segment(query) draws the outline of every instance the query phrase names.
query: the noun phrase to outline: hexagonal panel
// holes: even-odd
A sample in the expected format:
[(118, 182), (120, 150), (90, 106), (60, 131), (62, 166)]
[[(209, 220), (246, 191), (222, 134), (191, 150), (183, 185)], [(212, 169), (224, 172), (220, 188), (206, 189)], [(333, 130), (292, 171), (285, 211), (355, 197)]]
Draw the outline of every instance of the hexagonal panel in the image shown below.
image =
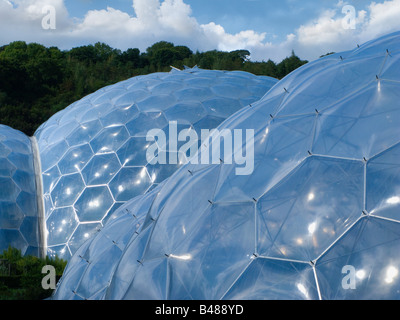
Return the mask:
[(82, 171), (82, 176), (87, 186), (99, 185), (104, 184), (108, 184), (114, 176), (120, 169), (121, 165), (115, 153), (110, 153), (108, 154), (102, 154), (94, 156)]
[(59, 181), (51, 193), (51, 195), (53, 202), (56, 207), (61, 207), (73, 205), (85, 187), (85, 185), (80, 174), (71, 174), (73, 175), (68, 175), (61, 177)]
[(89, 187), (85, 189), (77, 201), (74, 206), (78, 217), (80, 222), (86, 222), (101, 221), (107, 212), (113, 204), (113, 199), (108, 188), (109, 187)]
[(20, 249), (23, 256), (24, 255), (28, 247), (28, 245), (26, 241), (21, 234), (19, 230), (5, 229), (0, 229), (0, 252), (7, 250), (9, 246)]
[[(75, 205), (86, 222), (93, 218), (84, 217), (84, 212), (90, 212), (82, 199), (77, 200), (87, 187), (109, 186), (115, 197), (112, 204), (117, 203), (122, 204), (132, 196), (147, 192), (154, 185), (145, 167), (148, 163), (146, 152), (147, 146), (152, 143), (146, 141), (146, 135), (152, 129), (164, 129), (168, 140), (169, 136), (168, 128), (169, 120), (178, 122), (178, 131), (191, 127), (195, 122), (201, 127), (214, 128), (228, 116), (229, 108), (225, 108), (222, 116), (218, 111), (223, 105), (216, 102), (214, 115), (202, 105), (200, 101), (222, 98), (210, 89), (215, 84), (221, 85), (229, 72), (195, 69), (181, 72), (161, 72), (132, 78), (102, 89), (78, 101), (56, 114), (38, 129), (36, 136), (41, 155), (43, 178), (43, 191), (45, 199), (45, 216), (49, 217), (54, 210)], [(263, 78), (244, 73), (239, 76), (263, 91), (267, 91), (277, 81), (269, 77), (267, 82)], [(171, 175), (179, 167), (175, 165), (153, 167), (152, 175), (157, 184)], [(112, 212), (107, 205), (102, 212), (96, 211), (95, 218), (99, 221)], [(238, 97), (234, 90), (228, 100), (237, 107), (242, 96)], [(61, 252), (62, 246), (52, 245), (50, 253)], [(167, 148), (170, 142), (166, 141), (160, 148)], [(67, 247), (72, 253), (74, 245), (70, 246), (68, 241)], [(234, 80), (240, 74), (235, 73), (230, 80)], [(249, 95), (253, 96), (253, 90), (248, 90)], [(232, 114), (237, 108), (231, 108)], [(78, 233), (73, 240), (77, 241)], [(164, 111), (168, 113), (168, 121)], [(186, 143), (181, 141), (178, 146)]]
[(0, 201), (15, 201), (20, 191), (20, 190), (13, 180), (9, 178), (0, 177)]
[(91, 121), (85, 122), (76, 127), (67, 137), (66, 135), (66, 140), (70, 146), (72, 146), (90, 142), (103, 127), (100, 121), (96, 119)]
[(159, 112), (165, 110), (175, 103), (176, 103), (176, 99), (173, 95), (167, 94), (154, 94), (143, 100), (136, 103), (136, 104), (141, 112)]
[(33, 170), (28, 172), (26, 171), (21, 170), (17, 169), (14, 173), (12, 177), (13, 180), (21, 190), (34, 194), (36, 193), (36, 184), (35, 182)]
[(145, 113), (141, 113), (136, 117), (129, 122), (128, 122), (126, 126), (129, 132), (132, 137), (137, 136), (146, 137), (148, 131), (155, 128), (158, 129), (166, 127), (169, 124), (162, 112), (147, 112)]
[(170, 108), (167, 109), (164, 113), (168, 121), (179, 121), (179, 123), (192, 124), (200, 120), (208, 114), (205, 109), (201, 103), (197, 101), (183, 101), (183, 102), (176, 104)]
[[(186, 165), (148, 194), (133, 199), (116, 211), (114, 218), (78, 253), (91, 263), (75, 258), (55, 295), (58, 299), (75, 297), (70, 288), (79, 288), (79, 298), (118, 299), (142, 298), (157, 299), (357, 299), (399, 299), (400, 225), (397, 219), (382, 214), (394, 214), (397, 209), (398, 172), (397, 153), (387, 150), (399, 143), (398, 126), (393, 129), (393, 136), (388, 129), (394, 124), (397, 116), (388, 111), (398, 105), (397, 95), (380, 88), (387, 96), (380, 100), (378, 83), (398, 85), (399, 73), (389, 71), (390, 79), (380, 79), (387, 71), (387, 60), (392, 70), (400, 70), (400, 31), (349, 51), (318, 59), (297, 70), (282, 80), (258, 102), (241, 110), (224, 122), (219, 129), (255, 129), (254, 169), (248, 176), (238, 178), (233, 167), (223, 162), (213, 165)], [(342, 112), (351, 114), (351, 122), (341, 128), (335, 127), (326, 117), (343, 117)], [(357, 288), (348, 289), (345, 282), (351, 277)], [(388, 199), (393, 210), (380, 210)], [(330, 154), (317, 154), (336, 150), (343, 152), (341, 156)], [(353, 274), (345, 274), (343, 267), (353, 267)], [(102, 277), (94, 277), (96, 270), (101, 270)], [(375, 86), (376, 92), (369, 95), (371, 86)], [(365, 160), (359, 156), (368, 150)], [(360, 92), (366, 95), (358, 100)], [(370, 122), (371, 126), (358, 126)], [(234, 90), (226, 90), (226, 96)]]
[(70, 148), (67, 152), (59, 162), (58, 167), (62, 175), (63, 174), (69, 174), (78, 172), (82, 170), (83, 168), (91, 158), (93, 156), (93, 152), (91, 148), (88, 144), (86, 144), (76, 147)]
[(118, 157), (122, 165), (126, 167), (129, 166), (144, 166), (148, 163), (147, 158), (147, 150), (153, 142), (147, 141), (145, 137), (133, 137), (128, 140), (117, 152)]
[(109, 184), (110, 189), (116, 201), (127, 201), (138, 195), (142, 194), (150, 187), (152, 183), (145, 167), (130, 167), (128, 168), (122, 168), (120, 171)]
[(194, 87), (192, 88), (186, 88), (178, 91), (174, 93), (174, 94), (178, 100), (178, 101), (187, 102), (193, 101), (200, 102), (210, 98), (214, 96), (214, 94), (210, 88), (206, 87)]
[(132, 104), (127, 106), (114, 109), (113, 109), (108, 113), (100, 118), (101, 123), (105, 127), (119, 125), (124, 125), (137, 115), (139, 112), (138, 108), (134, 105), (133, 106)]
[(37, 216), (26, 217), (22, 223), (19, 229), (24, 238), (27, 242), (30, 247), (38, 247), (40, 240), (39, 230), (38, 226), (39, 222)]
[(21, 208), (25, 215), (25, 216), (32, 217), (36, 217), (37, 220), (38, 212), (37, 214), (38, 209), (37, 204), (37, 196), (35, 193), (31, 192), (21, 191), (18, 196), (16, 200), (16, 202), (20, 208)]
[(75, 230), (79, 223), (73, 207), (67, 207), (54, 210), (46, 222), (48, 234), (47, 242), (48, 246), (52, 246), (59, 245), (67, 243), (67, 242)]
[(14, 173), (16, 169), (16, 166), (11, 163), (7, 158), (0, 158), (0, 176), (3, 177), (11, 177)]
[(119, 148), (129, 137), (129, 134), (125, 126), (115, 126), (113, 127), (109, 127), (102, 130), (90, 143), (94, 153), (102, 153), (113, 152)]
[(18, 229), (22, 222), (25, 216), (24, 213), (15, 202), (2, 202), (1, 205), (2, 210), (0, 216), (0, 229)]
[(57, 166), (55, 166), (42, 173), (42, 178), (44, 189), (45, 190), (49, 192), (51, 192), (61, 176), (61, 173)]

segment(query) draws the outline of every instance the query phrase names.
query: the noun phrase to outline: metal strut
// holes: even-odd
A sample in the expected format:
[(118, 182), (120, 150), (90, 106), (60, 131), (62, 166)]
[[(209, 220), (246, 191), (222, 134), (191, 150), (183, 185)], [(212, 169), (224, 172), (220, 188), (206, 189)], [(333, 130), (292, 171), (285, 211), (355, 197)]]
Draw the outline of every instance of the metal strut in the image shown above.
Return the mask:
[(35, 175), (36, 195), (37, 204), (38, 220), (38, 231), (39, 245), (38, 243), (39, 251), (39, 258), (45, 258), (47, 254), (47, 243), (46, 230), (45, 209), (43, 193), (43, 186), (42, 173), (41, 162), (38, 144), (35, 136), (30, 138), (33, 156), (33, 162)]

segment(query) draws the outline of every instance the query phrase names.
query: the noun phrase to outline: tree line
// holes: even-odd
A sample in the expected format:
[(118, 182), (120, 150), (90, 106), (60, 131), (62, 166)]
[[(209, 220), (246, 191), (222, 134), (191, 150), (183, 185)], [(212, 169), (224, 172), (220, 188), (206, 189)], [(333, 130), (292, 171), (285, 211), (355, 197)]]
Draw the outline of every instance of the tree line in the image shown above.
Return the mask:
[(21, 250), (9, 247), (0, 254), (0, 300), (42, 300), (51, 296), (53, 290), (48, 290), (42, 287), (42, 281), (45, 274), (41, 273), (44, 266), (53, 266), (56, 274), (56, 281), (59, 280), (68, 262), (57, 257), (53, 258), (48, 257), (42, 258), (28, 255), (26, 256), (21, 255)]
[(56, 47), (46, 47), (40, 44), (17, 41), (4, 46), (0, 47), (0, 124), (4, 124), (21, 131), (31, 136), (39, 126), (57, 112), (85, 96), (103, 87), (135, 76), (158, 72), (171, 71), (170, 65), (183, 70), (184, 66), (192, 67), (196, 65), (204, 69), (227, 70), (240, 70), (250, 72), (257, 75), (266, 75), (280, 79), (307, 62), (296, 56), (294, 52), (288, 57), (277, 63), (271, 61), (253, 62), (249, 60), (250, 52), (246, 50), (239, 50), (228, 52), (214, 50), (205, 52), (192, 52), (187, 46), (176, 46), (172, 43), (164, 41), (157, 42), (142, 52), (136, 48), (131, 48), (124, 51), (113, 48), (106, 44), (100, 42), (63, 51)]

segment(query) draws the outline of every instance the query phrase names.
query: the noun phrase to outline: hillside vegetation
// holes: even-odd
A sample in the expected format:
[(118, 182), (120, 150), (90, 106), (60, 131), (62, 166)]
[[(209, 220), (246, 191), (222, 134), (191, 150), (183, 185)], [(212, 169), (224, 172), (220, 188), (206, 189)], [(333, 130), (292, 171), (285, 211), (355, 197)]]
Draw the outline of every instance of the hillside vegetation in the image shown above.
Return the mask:
[(133, 48), (123, 51), (113, 48), (103, 43), (78, 47), (66, 51), (62, 51), (56, 47), (46, 47), (40, 44), (17, 41), (4, 46), (0, 47), (0, 124), (4, 124), (21, 131), (31, 136), (38, 127), (55, 113), (63, 109), (75, 101), (105, 86), (139, 75), (162, 71), (171, 71), (170, 65), (179, 68), (198, 66), (204, 69), (229, 70), (242, 70), (258, 75), (266, 75), (280, 79), (289, 73), (307, 62), (302, 60), (292, 52), (291, 56), (278, 63), (271, 61), (253, 62), (248, 59), (250, 53), (246, 50), (240, 50), (229, 52), (215, 51), (201, 52), (193, 52), (185, 46), (176, 46), (172, 43), (163, 41), (156, 43), (143, 52), (138, 49)]

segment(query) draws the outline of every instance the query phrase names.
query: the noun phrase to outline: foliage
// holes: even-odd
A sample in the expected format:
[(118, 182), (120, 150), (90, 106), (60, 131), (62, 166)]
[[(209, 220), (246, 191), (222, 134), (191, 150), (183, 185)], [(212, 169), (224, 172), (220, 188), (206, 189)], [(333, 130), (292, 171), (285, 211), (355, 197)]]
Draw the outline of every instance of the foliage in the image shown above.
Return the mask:
[(192, 52), (187, 46), (176, 46), (172, 43), (164, 41), (157, 42), (142, 52), (136, 48), (131, 48), (124, 51), (113, 48), (106, 44), (102, 43), (77, 47), (66, 51), (62, 51), (55, 47), (48, 47), (35, 43), (26, 43), (22, 41), (16, 41), (4, 46), (0, 47), (0, 123), (7, 125), (24, 132), (28, 135), (32, 135), (38, 127), (55, 113), (63, 109), (75, 101), (103, 87), (135, 76), (156, 72), (169, 71), (171, 66), (182, 69), (186, 66), (191, 67), (196, 65), (204, 69), (231, 70), (241, 70), (251, 72), (257, 75), (264, 75), (281, 78), (307, 62), (300, 59), (294, 54), (277, 64), (271, 60), (259, 62), (253, 62), (249, 60), (250, 52), (246, 50), (237, 50), (230, 52), (224, 52), (215, 50), (204, 52)]
[(44, 299), (50, 296), (52, 292), (51, 290), (44, 290), (42, 287), (41, 282), (45, 274), (42, 274), (42, 268), (46, 265), (54, 266), (58, 280), (65, 269), (67, 262), (57, 257), (55, 259), (47, 257), (43, 259), (32, 256), (22, 256), (21, 251), (14, 248), (10, 247), (0, 255), (1, 266), (0, 279), (0, 300), (33, 300)]

